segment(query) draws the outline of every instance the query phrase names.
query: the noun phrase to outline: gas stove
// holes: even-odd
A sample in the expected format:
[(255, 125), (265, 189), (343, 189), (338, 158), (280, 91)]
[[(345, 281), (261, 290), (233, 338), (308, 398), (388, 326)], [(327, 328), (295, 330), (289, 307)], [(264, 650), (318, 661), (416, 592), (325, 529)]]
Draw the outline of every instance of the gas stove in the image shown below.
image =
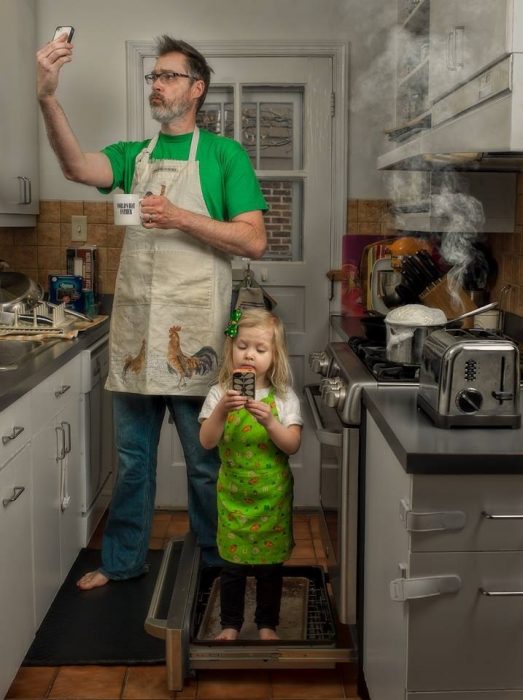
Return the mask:
[(369, 387), (385, 388), (395, 386), (409, 386), (419, 383), (419, 366), (387, 361), (386, 347), (364, 337), (354, 336), (346, 342), (331, 342), (324, 351), (310, 354), (309, 361), (311, 369), (322, 376), (319, 387), (321, 399), (327, 406), (336, 410), (342, 422), (346, 425), (358, 425), (361, 421), (361, 394), (364, 388)]

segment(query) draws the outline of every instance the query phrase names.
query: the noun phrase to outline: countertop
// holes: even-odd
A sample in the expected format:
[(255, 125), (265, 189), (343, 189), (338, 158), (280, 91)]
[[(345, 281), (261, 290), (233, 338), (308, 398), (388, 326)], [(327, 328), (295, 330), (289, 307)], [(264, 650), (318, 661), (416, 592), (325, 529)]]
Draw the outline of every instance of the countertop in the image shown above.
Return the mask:
[(22, 396), (31, 390), (47, 377), (109, 332), (109, 318), (94, 327), (80, 332), (76, 338), (69, 340), (61, 340), (52, 344), (46, 349), (41, 351), (33, 358), (29, 358), (23, 361), (17, 370), (0, 371), (0, 411), (4, 410)]
[(452, 428), (444, 429), (436, 427), (425, 413), (417, 407), (417, 387), (389, 387), (386, 391), (378, 388), (365, 389), (363, 393), (364, 406), (376, 422), (397, 458), (407, 473), (448, 474), (523, 473), (523, 428)]
[[(366, 409), (375, 420), (397, 458), (407, 473), (447, 474), (514, 473), (523, 473), (523, 428), (454, 428), (444, 429), (436, 427), (431, 420), (417, 405), (417, 386), (389, 386), (385, 388), (366, 388), (363, 393), (363, 402)], [(330, 321), (331, 327), (344, 341), (355, 335), (363, 335), (358, 318), (332, 314)], [(521, 318), (507, 314), (511, 337), (519, 337), (521, 330)]]

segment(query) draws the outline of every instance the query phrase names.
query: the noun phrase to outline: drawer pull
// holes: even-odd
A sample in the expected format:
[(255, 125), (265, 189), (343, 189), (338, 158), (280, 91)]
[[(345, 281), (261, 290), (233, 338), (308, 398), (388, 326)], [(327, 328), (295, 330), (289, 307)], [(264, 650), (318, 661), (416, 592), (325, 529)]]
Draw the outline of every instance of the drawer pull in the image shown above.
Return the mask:
[(12, 433), (10, 435), (6, 435), (2, 436), (2, 444), (5, 445), (10, 441), (15, 439), (24, 431), (24, 427), (20, 426), (14, 426)]
[(13, 495), (9, 498), (5, 498), (2, 502), (5, 509), (8, 505), (13, 502), (17, 500), (25, 490), (25, 487), (13, 487)]
[(489, 513), (483, 510), (481, 514), (485, 519), (496, 520), (523, 520), (523, 514), (497, 514)]
[(410, 509), (408, 501), (401, 499), (400, 504), (400, 516), (405, 525), (406, 530), (412, 532), (429, 532), (455, 530), (461, 529), (465, 526), (466, 520), (465, 512), (459, 511), (439, 511), (417, 512)]
[(396, 602), (403, 602), (407, 600), (431, 597), (456, 592), (461, 589), (461, 579), (456, 575), (441, 576), (410, 578), (401, 578), (395, 579), (390, 582), (390, 595), (392, 600)]
[(492, 597), (504, 597), (519, 596), (523, 596), (523, 591), (489, 591), (479, 587), (479, 591), (483, 596)]
[(55, 397), (58, 398), (67, 392), (71, 387), (70, 385), (62, 385), (60, 389), (56, 390), (54, 393)]

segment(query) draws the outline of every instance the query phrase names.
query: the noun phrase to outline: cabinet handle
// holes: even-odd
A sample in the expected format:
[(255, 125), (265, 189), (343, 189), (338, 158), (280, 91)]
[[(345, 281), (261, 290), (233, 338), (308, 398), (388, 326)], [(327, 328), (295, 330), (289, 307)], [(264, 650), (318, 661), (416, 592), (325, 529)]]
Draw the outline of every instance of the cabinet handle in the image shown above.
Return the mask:
[(70, 385), (62, 385), (60, 389), (56, 390), (54, 393), (55, 397), (58, 398), (67, 392), (71, 387)]
[(523, 514), (499, 514), (489, 513), (485, 511), (482, 511), (481, 514), (483, 518), (493, 520), (523, 520)]
[(450, 30), (447, 36), (447, 40), (446, 61), (447, 69), (452, 71), (456, 69), (454, 56), (453, 47), (455, 50), (455, 41), (453, 41), (454, 37), (454, 30)]
[(491, 597), (500, 597), (519, 596), (523, 596), (523, 591), (492, 591), (486, 590), (482, 588), (478, 588), (479, 592), (484, 596)]
[[(63, 460), (66, 454), (65, 439), (65, 433), (62, 423), (60, 426), (56, 426), (55, 428), (57, 443), (57, 454), (56, 461), (59, 462)], [(61, 434), (61, 444), (59, 438), (59, 434)]]
[(64, 449), (66, 454), (71, 453), (71, 427), (69, 422), (65, 421), (61, 422), (62, 429), (65, 425), (64, 435), (68, 438), (66, 440), (64, 436), (64, 441), (65, 446)]
[(13, 495), (9, 498), (5, 498), (2, 502), (5, 509), (8, 505), (13, 502), (17, 500), (25, 490), (25, 487), (13, 487)]
[(464, 38), (465, 26), (456, 26), (454, 32), (455, 36), (454, 41), (454, 59), (455, 69), (464, 67)]
[(15, 439), (24, 431), (24, 427), (20, 426), (14, 426), (11, 434), (2, 436), (2, 444), (5, 445), (10, 441)]
[(403, 602), (407, 600), (414, 599), (431, 597), (439, 595), (457, 592), (461, 587), (461, 580), (459, 576), (455, 575), (446, 575), (441, 576), (410, 578), (403, 578), (395, 579), (390, 582), (390, 596), (393, 601), (398, 602)]

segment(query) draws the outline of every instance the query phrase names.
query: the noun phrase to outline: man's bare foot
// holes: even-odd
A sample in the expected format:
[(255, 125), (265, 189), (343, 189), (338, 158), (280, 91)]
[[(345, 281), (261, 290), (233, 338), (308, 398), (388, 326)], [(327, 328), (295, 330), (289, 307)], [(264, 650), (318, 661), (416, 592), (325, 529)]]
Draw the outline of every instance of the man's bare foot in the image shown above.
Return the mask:
[(98, 570), (94, 571), (88, 572), (78, 580), (76, 584), (79, 589), (83, 590), (90, 590), (94, 588), (104, 586), (109, 580), (105, 575)]
[(260, 640), (276, 640), (280, 639), (276, 631), (270, 628), (260, 628), (259, 631), (259, 636)]
[(233, 641), (237, 639), (239, 634), (239, 631), (233, 628), (224, 628), (215, 638), (216, 640), (220, 640)]

